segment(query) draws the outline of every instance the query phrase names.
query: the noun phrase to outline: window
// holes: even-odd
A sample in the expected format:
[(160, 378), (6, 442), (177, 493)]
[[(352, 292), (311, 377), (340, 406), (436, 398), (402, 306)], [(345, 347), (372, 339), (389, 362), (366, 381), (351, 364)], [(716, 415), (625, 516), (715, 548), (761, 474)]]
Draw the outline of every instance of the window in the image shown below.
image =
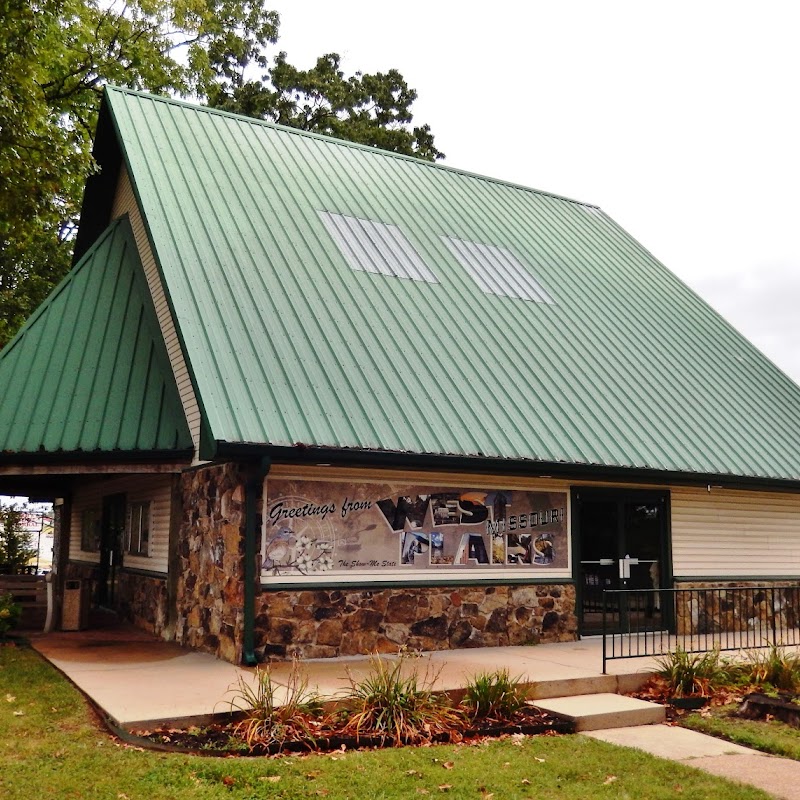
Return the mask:
[(479, 243), (452, 237), (442, 237), (444, 242), (458, 261), (482, 290), (486, 293), (510, 297), (546, 304), (553, 304), (553, 300), (546, 290), (542, 287), (529, 270), (512, 252), (503, 247)]
[(149, 556), (149, 550), (151, 506), (150, 502), (139, 502), (130, 504), (128, 525), (127, 550), (131, 555)]
[(98, 509), (94, 508), (90, 508), (83, 511), (81, 522), (81, 550), (85, 552), (98, 552), (100, 548), (100, 513)]
[(396, 225), (326, 212), (320, 212), (320, 217), (351, 268), (355, 270), (432, 283), (438, 283), (437, 278), (424, 262), (412, 244)]

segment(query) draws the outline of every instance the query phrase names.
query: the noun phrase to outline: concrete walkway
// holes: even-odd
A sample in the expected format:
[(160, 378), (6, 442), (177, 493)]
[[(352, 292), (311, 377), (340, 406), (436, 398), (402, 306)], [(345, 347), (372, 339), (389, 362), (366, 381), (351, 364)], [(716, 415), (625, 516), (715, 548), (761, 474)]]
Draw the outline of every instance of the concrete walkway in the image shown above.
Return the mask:
[[(70, 633), (37, 634), (30, 637), (33, 647), (65, 674), (119, 726), (128, 729), (150, 728), (160, 724), (202, 722), (229, 709), (226, 692), (240, 680), (253, 681), (254, 671), (162, 641), (129, 626)], [(415, 666), (431, 670), (437, 690), (458, 690), (475, 673), (505, 667), (513, 675), (533, 684), (533, 697), (541, 698), (631, 690), (647, 679), (653, 668), (653, 659), (634, 659), (609, 663), (610, 675), (601, 675), (601, 642), (594, 638), (572, 643), (437, 652), (425, 655)], [(587, 732), (582, 734), (619, 745), (633, 747), (746, 784), (755, 786), (779, 798), (800, 800), (800, 762), (769, 756), (698, 733), (667, 725), (645, 725)], [(369, 658), (360, 657), (303, 661), (302, 668), (312, 686), (325, 696), (334, 695), (348, 685), (348, 671), (356, 679), (369, 671)], [(291, 665), (277, 662), (270, 667), (277, 682), (285, 680)]]
[[(240, 680), (252, 681), (254, 671), (159, 640), (135, 628), (124, 626), (70, 633), (64, 632), (30, 636), (32, 645), (105, 711), (110, 720), (123, 727), (143, 727), (160, 723), (206, 719), (211, 715), (229, 710), (225, 693)], [(591, 638), (580, 642), (519, 647), (485, 648), (435, 652), (412, 660), (413, 666), (435, 677), (434, 689), (457, 690), (474, 674), (503, 667), (526, 683), (532, 683), (534, 698), (630, 690), (643, 683), (654, 667), (650, 659), (611, 662), (609, 675), (601, 675), (601, 640)], [(366, 656), (302, 661), (302, 670), (309, 678), (309, 684), (325, 696), (332, 696), (348, 686), (348, 672), (358, 679), (369, 671), (369, 660)], [(280, 682), (285, 681), (291, 665), (284, 662), (271, 665), (272, 675)]]
[(800, 800), (800, 762), (762, 753), (697, 732), (667, 725), (651, 725), (585, 732), (583, 735), (615, 744), (642, 750), (658, 757), (676, 761), (730, 780), (755, 787), (783, 800)]

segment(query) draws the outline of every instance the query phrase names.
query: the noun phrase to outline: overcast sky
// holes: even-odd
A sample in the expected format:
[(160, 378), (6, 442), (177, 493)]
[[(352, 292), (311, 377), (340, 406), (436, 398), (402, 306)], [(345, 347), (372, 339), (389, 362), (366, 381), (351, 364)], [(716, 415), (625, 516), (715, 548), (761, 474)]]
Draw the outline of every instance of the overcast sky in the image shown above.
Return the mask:
[(497, 0), (479, 4), (434, 0), (384, 4), (359, 0), (273, 0), (282, 20), (280, 46), (298, 66), (307, 66), (322, 52), (340, 52), (347, 72), (398, 69), (418, 92), (414, 122), (429, 122), (448, 165), (597, 204), (726, 317), (790, 376), (800, 383), (800, 97), (799, 5), (792, 2), (675, 2)]

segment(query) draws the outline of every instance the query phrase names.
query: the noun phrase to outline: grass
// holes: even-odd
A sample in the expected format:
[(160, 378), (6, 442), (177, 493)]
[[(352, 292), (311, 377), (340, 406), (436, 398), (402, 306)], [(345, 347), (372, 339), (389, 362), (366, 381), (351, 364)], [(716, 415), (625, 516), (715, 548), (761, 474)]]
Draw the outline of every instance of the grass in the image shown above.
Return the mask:
[(665, 800), (678, 794), (698, 800), (766, 800), (767, 795), (682, 766), (581, 736), (513, 738), (470, 746), (441, 746), (270, 758), (208, 758), (144, 751), (118, 743), (96, 724), (81, 695), (56, 671), (29, 649), (0, 647), (0, 796), (7, 800), (27, 800), (32, 797), (65, 800), (207, 800), (211, 798), (296, 800), (316, 797), (391, 800), (428, 795), (477, 800), (531, 798), (539, 800), (580, 800), (587, 797)]
[(686, 715), (680, 722), (685, 727), (734, 742), (738, 744), (765, 752), (790, 758), (796, 760), (800, 760), (800, 730), (778, 720), (751, 720), (737, 717), (733, 715), (738, 706), (735, 704), (723, 706), (712, 706), (700, 714)]

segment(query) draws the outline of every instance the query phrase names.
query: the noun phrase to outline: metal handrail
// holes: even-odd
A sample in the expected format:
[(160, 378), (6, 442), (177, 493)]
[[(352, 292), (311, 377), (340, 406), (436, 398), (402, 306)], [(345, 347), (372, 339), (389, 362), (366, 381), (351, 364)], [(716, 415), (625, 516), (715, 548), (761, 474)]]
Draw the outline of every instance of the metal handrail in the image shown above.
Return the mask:
[[(603, 646), (603, 675), (610, 660), (665, 655), (680, 647), (687, 652), (727, 651), (759, 648), (774, 645), (800, 645), (800, 584), (781, 584), (765, 586), (723, 586), (698, 588), (622, 589), (603, 590), (602, 626)], [(659, 609), (659, 617), (648, 617), (640, 612), (654, 607)]]

